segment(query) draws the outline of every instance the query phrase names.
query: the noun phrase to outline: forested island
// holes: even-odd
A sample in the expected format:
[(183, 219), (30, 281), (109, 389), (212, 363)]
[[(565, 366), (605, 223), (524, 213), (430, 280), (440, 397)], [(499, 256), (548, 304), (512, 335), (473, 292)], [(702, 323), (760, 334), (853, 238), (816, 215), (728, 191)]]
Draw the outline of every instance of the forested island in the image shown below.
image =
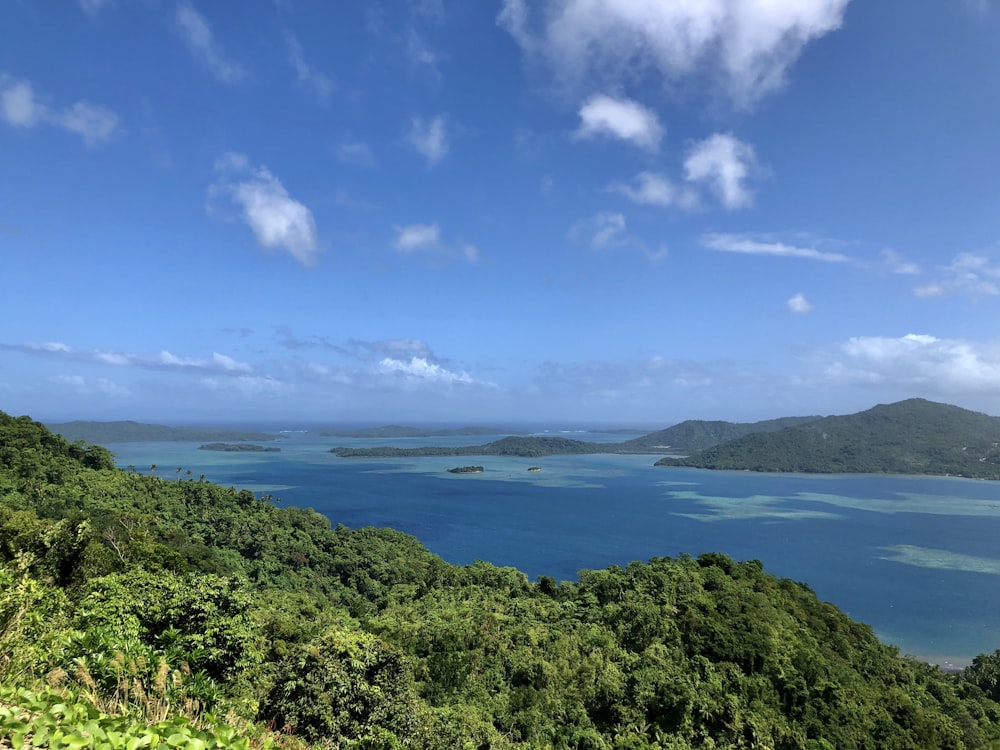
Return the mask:
[(337, 447), (330, 451), (343, 458), (405, 458), (435, 456), (499, 456), (532, 457), (610, 453), (690, 453), (681, 457), (660, 458), (654, 465), (773, 472), (834, 473), (884, 473), (953, 476), (1000, 480), (1000, 418), (922, 399), (909, 399), (851, 415), (823, 417), (792, 417), (749, 423), (688, 420), (670, 428), (618, 443), (600, 443), (553, 437), (508, 437), (486, 444), (470, 446), (372, 447)]
[(282, 448), (274, 446), (262, 446), (251, 443), (230, 443), (214, 442), (199, 446), (199, 450), (203, 450), (227, 452), (280, 452)]
[(713, 469), (819, 473), (873, 473), (943, 475), (1000, 480), (1000, 418), (921, 399), (911, 399), (893, 404), (883, 405), (852, 415), (828, 417), (777, 431), (750, 434), (715, 446), (683, 458), (664, 458), (657, 462), (657, 466), (684, 466)]
[(319, 435), (324, 436), (359, 438), (407, 438), (471, 436), (507, 434), (524, 434), (497, 428), (470, 426), (458, 428), (425, 428), (395, 425), (385, 425), (387, 426), (353, 429), (324, 428), (312, 431)]
[(281, 439), (282, 435), (258, 431), (208, 427), (176, 427), (157, 424), (149, 424), (130, 421), (75, 421), (63, 423), (50, 423), (46, 426), (55, 433), (60, 434), (71, 443), (81, 440), (89, 443), (100, 444), (127, 442), (213, 441), (271, 441)]
[(466, 466), (453, 467), (447, 470), (450, 473), (456, 474), (479, 473), (484, 473), (484, 466), (468, 465)]
[(114, 468), (113, 456), (104, 448), (66, 441), (30, 419), (0, 414), (0, 736), (11, 745), (90, 747), (443, 749), (463, 748), (605, 748), (644, 750), (768, 747), (782, 750), (988, 748), (1000, 744), (1000, 652), (977, 657), (966, 670), (953, 674), (904, 657), (800, 583), (767, 574), (758, 561), (738, 562), (718, 553), (665, 558), (580, 573), (576, 581), (532, 580), (513, 568), (448, 565), (410, 536), (387, 529), (348, 529), (309, 509), (278, 507), (272, 499), (194, 479), (173, 481)]
[(445, 456), (487, 456), (538, 457), (552, 455), (565, 455), (606, 453), (613, 452), (610, 448), (611, 444), (593, 443), (558, 437), (526, 437), (510, 436), (486, 444), (470, 446), (425, 446), (409, 448), (382, 446), (368, 448), (346, 447), (337, 447), (330, 450), (339, 457), (358, 458), (389, 458)]

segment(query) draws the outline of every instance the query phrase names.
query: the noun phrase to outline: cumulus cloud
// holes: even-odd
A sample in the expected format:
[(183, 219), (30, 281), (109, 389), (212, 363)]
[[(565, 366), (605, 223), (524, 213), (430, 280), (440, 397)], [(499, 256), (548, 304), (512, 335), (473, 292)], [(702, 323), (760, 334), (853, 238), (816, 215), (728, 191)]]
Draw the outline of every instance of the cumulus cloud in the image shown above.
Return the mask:
[(422, 357), (412, 357), (408, 360), (395, 359), (390, 357), (385, 357), (379, 362), (378, 369), (379, 373), (401, 377), (405, 380), (412, 383), (447, 384), (473, 384), (473, 380), (466, 372), (449, 370)]
[(89, 364), (97, 364), (153, 370), (184, 370), (221, 373), (225, 374), (240, 373), (250, 373), (254, 370), (250, 364), (236, 360), (228, 355), (215, 352), (206, 357), (193, 357), (177, 355), (167, 350), (151, 353), (134, 353), (104, 350), (80, 350), (61, 342), (30, 342), (21, 344), (0, 343), (0, 350), (17, 352), (33, 356), (44, 357)]
[(576, 89), (586, 85), (610, 86), (654, 74), (668, 86), (688, 83), (720, 92), (740, 107), (748, 107), (783, 84), (787, 73), (808, 43), (840, 28), (848, 0), (707, 0), (703, 2), (653, 2), (635, 0), (504, 0), (497, 22), (513, 36), (531, 63), (537, 63), (551, 71), (560, 85)]
[(311, 211), (303, 204), (291, 198), (281, 182), (264, 166), (254, 167), (244, 154), (227, 153), (217, 160), (215, 168), (220, 177), (209, 189), (210, 198), (223, 193), (242, 209), (244, 219), (252, 230), (259, 244), (265, 248), (283, 248), (300, 263), (307, 266), (314, 263), (319, 252), (315, 222)]
[(805, 315), (812, 311), (813, 306), (802, 293), (798, 293), (789, 299), (788, 299), (786, 304), (791, 312), (798, 315)]
[(216, 40), (207, 20), (187, 2), (182, 2), (177, 6), (175, 21), (182, 37), (191, 52), (212, 74), (219, 81), (225, 83), (238, 83), (246, 77), (246, 70), (238, 63), (228, 57)]
[(801, 247), (778, 242), (761, 241), (748, 236), (722, 233), (710, 233), (703, 235), (700, 239), (702, 245), (709, 249), (726, 252), (756, 255), (762, 255), (782, 257), (793, 257), (817, 260), (827, 262), (847, 262), (849, 258), (839, 253), (823, 251), (810, 247)]
[(640, 173), (629, 183), (618, 182), (609, 186), (607, 190), (623, 195), (635, 203), (663, 207), (678, 207), (688, 209), (697, 206), (698, 202), (697, 194), (691, 189), (682, 185), (676, 185), (660, 173), (645, 171)]
[(990, 258), (985, 255), (965, 252), (960, 254), (949, 264), (938, 269), (940, 278), (916, 287), (913, 293), (918, 297), (932, 297), (963, 293), (975, 298), (1000, 295), (1000, 266), (992, 265)]
[(417, 250), (438, 247), (440, 242), (440, 227), (436, 224), (413, 224), (395, 228), (396, 235), (395, 244), (396, 249), (402, 252), (411, 252)]
[(408, 135), (408, 141), (412, 147), (426, 159), (429, 166), (433, 166), (442, 160), (449, 150), (449, 145), (444, 116), (438, 115), (431, 119), (415, 118), (411, 121), (411, 126)]
[(23, 80), (18, 80), (0, 73), (0, 119), (12, 127), (29, 129), (45, 123), (82, 136), (86, 147), (95, 147), (110, 139), (119, 128), (119, 117), (112, 110), (82, 100), (62, 109), (54, 109), (47, 105), (37, 96), (31, 83)]
[(908, 334), (897, 338), (881, 337), (855, 337), (844, 342), (834, 354), (833, 360), (826, 369), (826, 374), (833, 379), (872, 384), (886, 384), (919, 389), (934, 393), (952, 393), (973, 391), (1000, 394), (1000, 343), (981, 343), (958, 339), (942, 339), (926, 334)]
[(299, 84), (313, 90), (320, 102), (327, 103), (334, 88), (333, 80), (324, 73), (314, 68), (306, 62), (301, 45), (294, 35), (290, 33), (285, 35), (288, 48), (289, 61), (296, 73)]
[(640, 148), (650, 151), (658, 150), (660, 141), (664, 134), (664, 130), (654, 112), (631, 99), (617, 99), (604, 95), (597, 95), (586, 101), (579, 109), (580, 125), (574, 133), (574, 139), (591, 139), (601, 136), (608, 136), (628, 142)]
[(684, 163), (685, 177), (688, 181), (704, 184), (715, 193), (724, 206), (729, 209), (742, 208), (751, 205), (753, 195), (745, 183), (758, 166), (752, 146), (728, 134), (717, 133), (695, 144), (688, 152)]

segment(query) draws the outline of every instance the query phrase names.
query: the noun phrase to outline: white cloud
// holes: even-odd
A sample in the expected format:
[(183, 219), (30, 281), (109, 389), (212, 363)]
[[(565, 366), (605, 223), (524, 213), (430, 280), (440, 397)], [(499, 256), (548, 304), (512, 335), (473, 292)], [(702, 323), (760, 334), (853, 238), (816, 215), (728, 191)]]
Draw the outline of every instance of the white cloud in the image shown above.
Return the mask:
[(687, 209), (694, 208), (699, 203), (696, 193), (687, 187), (675, 185), (660, 173), (644, 171), (640, 173), (629, 183), (615, 183), (609, 186), (610, 191), (620, 193), (636, 203), (661, 207), (678, 207)]
[(821, 251), (814, 248), (794, 246), (777, 242), (764, 242), (745, 236), (721, 233), (711, 233), (703, 235), (700, 239), (702, 245), (713, 250), (736, 253), (785, 257), (795, 257), (830, 262), (847, 262), (849, 258), (839, 253)]
[(46, 108), (36, 100), (34, 92), (30, 83), (25, 81), (13, 81), (5, 76), (0, 75), (0, 113), (8, 124), (15, 127), (31, 128), (46, 118)]
[(236, 83), (246, 78), (246, 70), (238, 63), (228, 58), (221, 46), (217, 43), (206, 19), (187, 2), (181, 2), (177, 7), (175, 20), (183, 38), (192, 54), (206, 66), (216, 79), (224, 83)]
[(75, 104), (58, 116), (58, 121), (66, 130), (77, 133), (81, 136), (88, 147), (93, 147), (110, 138), (118, 127), (118, 118), (116, 114), (108, 109), (81, 101)]
[(794, 296), (787, 300), (787, 306), (792, 313), (799, 315), (807, 314), (812, 311), (813, 306), (801, 292), (794, 295)]
[(881, 251), (880, 256), (885, 266), (889, 269), (891, 273), (901, 275), (917, 275), (921, 273), (920, 267), (916, 264), (909, 261), (900, 253), (892, 249), (887, 248)]
[(629, 249), (641, 252), (652, 262), (660, 261), (668, 255), (667, 247), (663, 244), (653, 251), (638, 237), (628, 231), (626, 216), (618, 212), (604, 211), (577, 223), (570, 229), (570, 235), (574, 240), (585, 242), (595, 250)]
[(997, 343), (987, 344), (957, 339), (941, 339), (925, 334), (908, 334), (899, 338), (876, 337), (854, 337), (843, 343), (827, 368), (827, 375), (833, 379), (908, 388), (917, 387), (935, 393), (955, 393), (973, 391), (1000, 394), (1000, 347)]
[(119, 117), (109, 109), (81, 100), (62, 110), (54, 109), (44, 104), (37, 96), (30, 81), (16, 80), (0, 72), (0, 119), (13, 127), (29, 129), (42, 124), (49, 124), (80, 135), (87, 147), (94, 147), (111, 138), (119, 128)]
[(722, 93), (740, 107), (747, 107), (783, 84), (786, 74), (808, 43), (840, 27), (849, 0), (704, 0), (684, 2), (657, 2), (647, 0), (504, 0), (497, 22), (511, 34), (530, 60), (548, 67), (561, 85), (574, 89), (587, 85), (610, 86), (656, 74), (668, 85), (687, 84)]
[(422, 357), (412, 357), (408, 360), (403, 360), (386, 357), (381, 360), (378, 366), (379, 372), (383, 374), (402, 376), (406, 381), (439, 384), (473, 384), (473, 380), (467, 373), (451, 371)]
[(95, 16), (106, 6), (110, 4), (110, 0), (78, 0), (80, 6), (88, 15)]
[(295, 70), (299, 84), (312, 89), (322, 103), (327, 103), (334, 88), (334, 84), (331, 78), (324, 73), (312, 67), (306, 62), (301, 45), (295, 37), (290, 33), (285, 36), (289, 50), (289, 61)]
[(96, 395), (101, 395), (115, 397), (127, 397), (132, 395), (128, 388), (105, 378), (87, 378), (77, 375), (60, 375), (53, 378), (55, 382), (67, 387), (78, 394), (91, 396)]
[(1000, 295), (1000, 266), (991, 265), (990, 258), (984, 255), (966, 252), (960, 254), (948, 265), (938, 269), (942, 274), (941, 278), (916, 287), (913, 293), (918, 297), (932, 297), (955, 293), (963, 293), (975, 298)]
[(374, 162), (374, 155), (370, 146), (366, 143), (353, 141), (345, 139), (336, 148), (336, 156), (339, 161), (346, 163), (362, 166), (371, 166)]
[(449, 145), (444, 116), (438, 115), (428, 121), (421, 118), (414, 118), (411, 123), (411, 128), (407, 138), (409, 142), (417, 152), (426, 158), (429, 166), (435, 166), (449, 152)]
[(717, 133), (697, 143), (689, 150), (684, 163), (685, 176), (688, 181), (706, 184), (718, 197), (726, 208), (731, 209), (743, 208), (752, 204), (753, 193), (746, 187), (746, 181), (757, 168), (757, 164), (753, 149), (750, 145), (728, 134)]
[(436, 224), (414, 224), (400, 227), (395, 227), (396, 235), (395, 245), (396, 249), (404, 252), (437, 247), (440, 242), (440, 227)]
[(574, 138), (583, 139), (592, 139), (599, 136), (609, 136), (629, 142), (640, 148), (651, 151), (657, 151), (664, 131), (653, 111), (630, 99), (617, 99), (604, 95), (591, 96), (581, 107), (579, 113), (581, 124), (574, 134)]
[(150, 370), (195, 370), (228, 374), (253, 372), (253, 368), (250, 364), (239, 361), (227, 355), (215, 352), (209, 357), (191, 357), (176, 355), (167, 350), (147, 354), (98, 350), (79, 350), (61, 342), (10, 344), (0, 342), (0, 351), (13, 351), (31, 355), (89, 364), (111, 365), (118, 367), (132, 367)]
[(221, 179), (210, 188), (210, 195), (225, 193), (242, 208), (244, 218), (262, 247), (284, 249), (300, 263), (307, 266), (314, 263), (319, 252), (316, 227), (311, 211), (303, 204), (291, 198), (281, 182), (265, 167), (253, 167), (245, 155), (229, 153), (217, 160), (215, 167)]

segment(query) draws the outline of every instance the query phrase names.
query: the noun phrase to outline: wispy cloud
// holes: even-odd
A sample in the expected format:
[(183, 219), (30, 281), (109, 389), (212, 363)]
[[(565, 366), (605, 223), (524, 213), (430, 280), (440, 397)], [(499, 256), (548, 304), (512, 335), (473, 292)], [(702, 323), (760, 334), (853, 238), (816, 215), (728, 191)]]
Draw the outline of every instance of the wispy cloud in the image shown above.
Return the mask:
[(289, 61), (296, 73), (298, 83), (302, 86), (312, 89), (321, 103), (327, 104), (335, 87), (333, 80), (329, 76), (313, 67), (306, 62), (301, 44), (293, 34), (287, 33), (286, 40), (288, 51)]
[(850, 260), (847, 256), (837, 253), (818, 250), (812, 247), (802, 247), (779, 242), (763, 241), (748, 236), (722, 233), (707, 233), (700, 238), (700, 242), (704, 247), (718, 251), (755, 255), (802, 258), (830, 262), (846, 262)]
[(854, 337), (844, 342), (830, 355), (825, 370), (826, 377), (833, 380), (876, 385), (890, 385), (897, 388), (917, 388), (925, 392), (943, 394), (977, 392), (1000, 394), (1000, 342), (986, 343), (957, 339), (943, 339), (925, 334), (908, 334), (897, 338), (881, 337)]
[(952, 294), (966, 294), (974, 298), (1000, 295), (1000, 266), (993, 265), (990, 258), (986, 255), (966, 252), (960, 254), (949, 264), (938, 269), (939, 278), (914, 288), (914, 294), (918, 297), (934, 297)]
[(78, 375), (61, 375), (51, 378), (57, 385), (67, 388), (76, 394), (89, 396), (98, 395), (124, 398), (132, 395), (129, 388), (106, 378), (88, 378)]
[(252, 230), (260, 245), (267, 248), (282, 248), (303, 265), (311, 265), (316, 261), (319, 251), (316, 226), (311, 211), (303, 204), (291, 198), (281, 182), (264, 166), (254, 167), (243, 154), (228, 153), (219, 158), (214, 167), (220, 179), (209, 188), (209, 198), (222, 194), (227, 196), (242, 209), (244, 219)]
[(551, 71), (559, 85), (576, 90), (585, 87), (611, 87), (655, 73), (669, 86), (693, 80), (710, 82), (709, 90), (726, 95), (737, 107), (750, 107), (765, 95), (783, 86), (787, 73), (808, 43), (840, 28), (849, 0), (773, 0), (769, 2), (626, 2), (616, 0), (504, 0), (497, 22), (511, 34), (530, 61)]
[(891, 273), (901, 275), (917, 275), (921, 273), (920, 267), (916, 264), (907, 260), (902, 254), (892, 249), (887, 248), (881, 251), (880, 256), (884, 265)]
[(375, 161), (374, 154), (370, 146), (366, 142), (355, 141), (345, 138), (336, 146), (335, 153), (338, 160), (344, 163), (362, 166), (369, 166), (373, 165)]
[(394, 247), (400, 253), (407, 254), (420, 252), (439, 261), (451, 260), (457, 258), (473, 263), (479, 260), (479, 249), (474, 245), (467, 242), (456, 243), (443, 241), (439, 224), (418, 224), (394, 227), (395, 234)]
[(440, 162), (449, 151), (449, 142), (444, 115), (438, 115), (429, 120), (417, 117), (412, 120), (407, 139), (411, 146), (426, 159), (429, 166), (433, 166)]
[(656, 114), (639, 103), (629, 99), (618, 99), (603, 95), (596, 95), (587, 100), (579, 109), (580, 124), (573, 137), (577, 139), (592, 139), (603, 136), (617, 138), (649, 151), (657, 151), (665, 130), (660, 124)]
[(413, 224), (395, 228), (396, 236), (394, 244), (397, 250), (404, 252), (410, 252), (422, 249), (437, 247), (440, 242), (440, 227), (436, 224)]
[(227, 355), (215, 352), (206, 357), (194, 357), (177, 355), (167, 350), (162, 350), (152, 353), (133, 353), (110, 350), (80, 350), (61, 342), (29, 342), (20, 344), (0, 343), (0, 350), (18, 352), (27, 355), (89, 364), (108, 365), (119, 367), (132, 367), (150, 370), (193, 371), (222, 373), (251, 373), (254, 369), (250, 364), (239, 361)]
[(238, 83), (246, 77), (247, 73), (244, 67), (228, 57), (224, 50), (216, 40), (207, 20), (188, 2), (180, 2), (177, 7), (175, 21), (182, 37), (191, 52), (212, 74), (218, 81), (229, 84)]
[(15, 79), (0, 72), (0, 120), (15, 128), (30, 129), (43, 124), (54, 126), (79, 135), (89, 149), (109, 140), (119, 129), (119, 118), (114, 112), (107, 108), (82, 100), (62, 109), (49, 107), (35, 92), (33, 86), (29, 81)]
[(96, 16), (102, 9), (110, 4), (112, 0), (77, 0), (80, 6), (89, 16)]
[(618, 249), (628, 249), (640, 251), (651, 261), (660, 261), (668, 255), (667, 245), (661, 244), (656, 250), (651, 250), (647, 244), (628, 230), (627, 219), (622, 213), (611, 211), (602, 211), (575, 224), (570, 230), (570, 238), (588, 244), (593, 250), (604, 251)]
[(746, 183), (749, 178), (758, 168), (753, 147), (729, 134), (717, 133), (693, 145), (688, 152), (684, 163), (685, 177), (688, 181), (704, 184), (715, 193), (724, 206), (729, 209), (745, 208), (752, 203), (753, 195)]
[(786, 304), (788, 308), (793, 314), (800, 315), (804, 315), (809, 313), (813, 310), (813, 306), (802, 293), (797, 293), (787, 300)]
[(630, 182), (617, 182), (609, 186), (607, 190), (623, 195), (635, 203), (666, 208), (675, 207), (690, 209), (698, 206), (698, 197), (696, 192), (687, 186), (674, 184), (662, 174), (654, 172), (645, 171), (640, 173)]

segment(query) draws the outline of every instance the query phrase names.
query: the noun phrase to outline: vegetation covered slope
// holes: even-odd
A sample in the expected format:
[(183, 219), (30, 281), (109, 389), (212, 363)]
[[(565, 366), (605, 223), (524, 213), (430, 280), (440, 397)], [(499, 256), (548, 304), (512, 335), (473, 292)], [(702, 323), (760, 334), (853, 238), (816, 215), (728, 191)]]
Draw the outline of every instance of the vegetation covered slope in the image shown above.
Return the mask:
[(265, 441), (279, 439), (279, 435), (259, 431), (203, 427), (173, 427), (164, 425), (140, 423), (132, 421), (75, 421), (63, 423), (51, 423), (46, 426), (53, 432), (61, 435), (70, 442), (81, 440), (91, 443), (102, 444), (123, 442), (213, 441)]
[(930, 474), (992, 479), (1000, 479), (1000, 419), (954, 406), (917, 399), (879, 406), (853, 415), (829, 417), (776, 432), (752, 434), (681, 459), (662, 459), (656, 465), (783, 472)]
[(330, 451), (341, 457), (390, 457), (475, 456), (495, 455), (499, 456), (538, 457), (552, 455), (607, 453), (614, 451), (611, 444), (594, 443), (558, 437), (529, 437), (509, 436), (486, 444), (470, 446), (425, 446), (409, 448), (382, 446), (366, 448), (336, 447)]
[[(331, 528), (327, 519), (308, 509), (280, 508), (272, 499), (191, 479), (167, 480), (109, 468), (107, 451), (69, 444), (30, 420), (0, 414), (0, 739), (33, 737), (45, 748), (61, 715), (106, 734), (99, 747), (151, 746), (144, 738), (162, 736), (167, 747), (261, 746), (268, 738), (285, 747), (361, 748), (602, 748), (622, 750), (745, 748), (796, 750), (999, 747), (1000, 743), (1000, 653), (980, 657), (966, 673), (955, 675), (906, 659), (799, 583), (767, 575), (756, 561), (737, 563), (721, 554), (659, 559), (580, 574), (576, 582), (532, 581), (516, 570), (480, 563), (462, 568), (444, 563), (412, 538), (390, 530)], [(212, 716), (226, 716), (244, 738), (239, 740)]]
[(666, 451), (677, 453), (688, 453), (703, 450), (714, 446), (749, 434), (772, 432), (818, 420), (818, 415), (804, 417), (790, 417), (761, 421), (753, 423), (737, 423), (722, 421), (687, 420), (669, 428), (651, 433), (619, 444), (620, 452), (644, 452), (662, 453)]

